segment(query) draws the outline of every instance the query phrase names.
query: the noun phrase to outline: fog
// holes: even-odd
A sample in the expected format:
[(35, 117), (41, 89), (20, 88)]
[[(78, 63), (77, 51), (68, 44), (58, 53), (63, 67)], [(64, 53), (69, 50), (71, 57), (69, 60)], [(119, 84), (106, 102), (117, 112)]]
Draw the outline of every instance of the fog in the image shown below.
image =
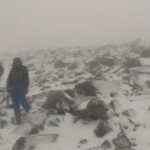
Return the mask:
[(122, 43), (131, 41), (137, 38), (140, 38), (150, 43), (150, 0), (0, 0), (0, 51), (11, 51), (35, 49), (66, 46), (79, 46), (98, 45), (110, 43)]

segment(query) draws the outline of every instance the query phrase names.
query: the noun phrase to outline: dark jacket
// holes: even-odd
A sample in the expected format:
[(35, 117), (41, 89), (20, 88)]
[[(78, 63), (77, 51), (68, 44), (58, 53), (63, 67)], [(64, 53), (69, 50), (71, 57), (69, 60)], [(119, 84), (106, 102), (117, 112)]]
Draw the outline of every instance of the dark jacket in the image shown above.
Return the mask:
[(4, 69), (1, 63), (0, 64), (0, 77), (3, 75), (4, 71)]
[(16, 92), (23, 91), (26, 89), (28, 89), (29, 83), (29, 76), (28, 71), (26, 67), (22, 65), (18, 66), (20, 67), (12, 66), (12, 70), (11, 68), (7, 81), (7, 89), (11, 89), (12, 92)]

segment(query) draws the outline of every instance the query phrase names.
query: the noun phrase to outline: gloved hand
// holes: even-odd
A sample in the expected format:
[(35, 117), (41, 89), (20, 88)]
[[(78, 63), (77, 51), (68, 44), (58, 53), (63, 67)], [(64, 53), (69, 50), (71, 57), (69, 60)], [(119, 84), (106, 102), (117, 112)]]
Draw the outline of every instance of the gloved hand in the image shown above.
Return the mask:
[(9, 94), (12, 90), (12, 88), (11, 87), (7, 87), (7, 91)]
[(25, 89), (24, 92), (25, 95), (29, 94), (28, 93), (28, 89)]

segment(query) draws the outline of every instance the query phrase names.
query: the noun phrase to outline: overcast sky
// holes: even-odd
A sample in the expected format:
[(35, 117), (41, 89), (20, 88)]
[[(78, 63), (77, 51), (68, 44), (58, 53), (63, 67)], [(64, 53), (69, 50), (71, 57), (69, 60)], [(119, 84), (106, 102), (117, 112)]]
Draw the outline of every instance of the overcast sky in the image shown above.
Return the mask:
[(139, 38), (150, 42), (150, 0), (0, 0), (0, 51), (9, 50), (24, 50), (35, 49), (48, 48), (52, 46), (76, 46), (99, 45), (109, 43), (114, 43), (127, 42)]

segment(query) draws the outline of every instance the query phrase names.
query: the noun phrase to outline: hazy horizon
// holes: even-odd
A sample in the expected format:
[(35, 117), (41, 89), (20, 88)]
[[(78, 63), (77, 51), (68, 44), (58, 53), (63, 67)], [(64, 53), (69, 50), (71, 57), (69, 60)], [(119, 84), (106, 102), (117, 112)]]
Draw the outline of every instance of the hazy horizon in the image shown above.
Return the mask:
[(138, 38), (140, 38), (150, 44), (150, 16), (149, 18), (150, 10), (150, 0), (115, 0), (111, 1), (107, 0), (75, 0), (31, 0), (12, 0), (14, 1), (6, 0), (0, 0), (0, 21), (1, 19), (0, 28), (0, 51), (12, 51), (36, 49), (44, 49), (52, 47), (80, 46), (96, 45), (111, 44), (111, 43), (116, 44), (129, 42)]

